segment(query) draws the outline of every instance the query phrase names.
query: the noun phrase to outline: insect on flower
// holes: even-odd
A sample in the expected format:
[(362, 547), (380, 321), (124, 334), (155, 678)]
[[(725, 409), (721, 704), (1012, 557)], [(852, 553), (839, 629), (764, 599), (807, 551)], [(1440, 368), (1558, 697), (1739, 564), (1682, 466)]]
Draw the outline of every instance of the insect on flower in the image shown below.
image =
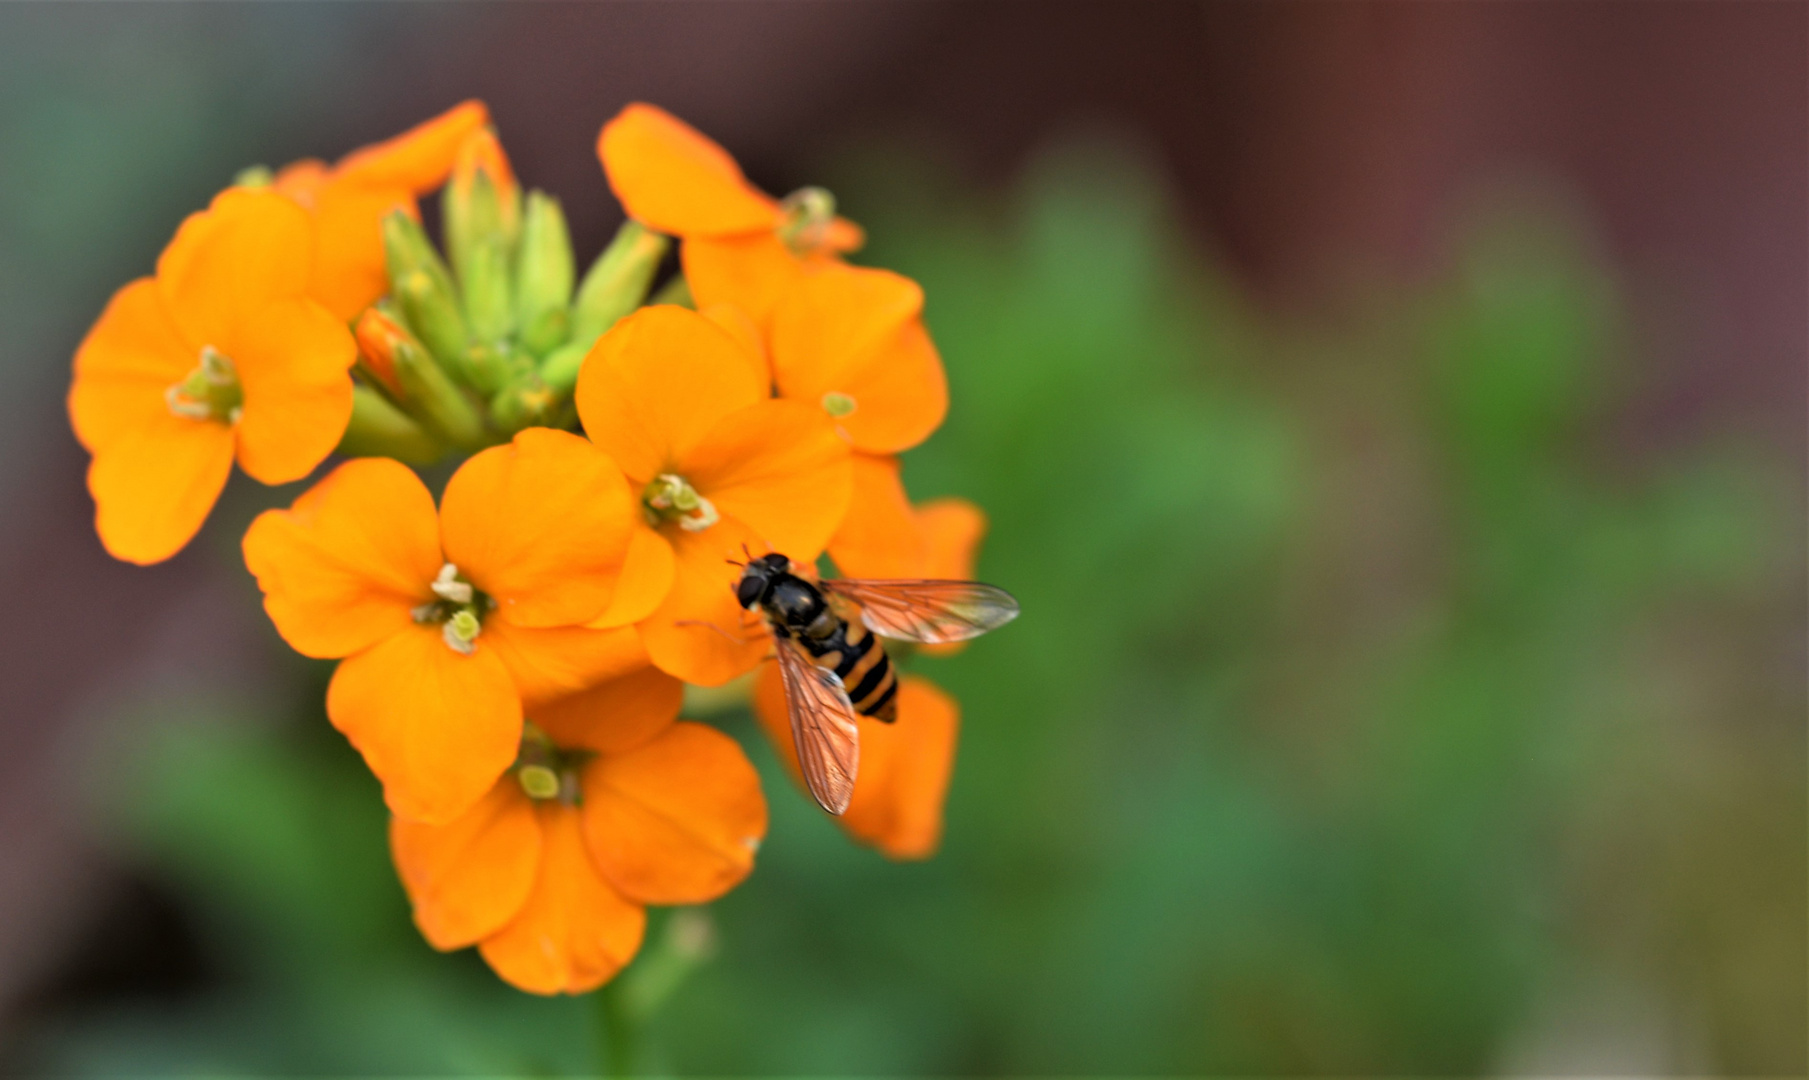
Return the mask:
[(896, 716), (897, 675), (875, 635), (922, 644), (944, 644), (968, 640), (1013, 620), (1019, 613), (1018, 602), (1005, 590), (979, 582), (923, 579), (876, 580), (832, 579), (813, 584), (787, 556), (775, 553), (749, 560), (735, 588), (737, 602), (745, 609), (759, 608), (771, 632), (801, 772), (814, 798), (829, 814), (842, 814), (852, 797), (859, 764), (859, 715), (889, 722)]

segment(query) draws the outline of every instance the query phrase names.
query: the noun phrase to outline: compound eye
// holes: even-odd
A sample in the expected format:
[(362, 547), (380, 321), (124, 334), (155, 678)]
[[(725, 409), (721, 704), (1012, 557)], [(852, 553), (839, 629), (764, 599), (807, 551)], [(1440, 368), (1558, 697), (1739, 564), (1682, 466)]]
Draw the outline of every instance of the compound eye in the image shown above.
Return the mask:
[(752, 609), (758, 601), (763, 590), (763, 580), (751, 574), (742, 577), (737, 586), (736, 593), (739, 605), (745, 609)]

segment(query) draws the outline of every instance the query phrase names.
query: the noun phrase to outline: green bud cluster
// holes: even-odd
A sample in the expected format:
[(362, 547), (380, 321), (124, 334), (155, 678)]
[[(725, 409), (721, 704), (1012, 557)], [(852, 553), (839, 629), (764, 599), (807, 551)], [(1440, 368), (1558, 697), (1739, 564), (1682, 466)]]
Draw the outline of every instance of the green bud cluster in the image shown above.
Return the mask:
[(385, 336), (388, 368), (381, 376), (367, 363), (355, 396), (353, 419), (340, 448), (344, 453), (389, 455), (413, 463), (430, 463), (450, 448), (470, 450), (502, 442), (528, 425), (571, 426), (576, 415), (570, 401), (581, 365), (600, 335), (644, 302), (670, 240), (629, 221), (579, 280), (569, 230), (558, 199), (539, 191), (522, 192), (479, 169), (467, 184), (448, 184), (443, 194), (444, 258), (415, 217), (398, 209), (385, 218), (381, 227), (391, 293), (375, 306), (398, 330)]

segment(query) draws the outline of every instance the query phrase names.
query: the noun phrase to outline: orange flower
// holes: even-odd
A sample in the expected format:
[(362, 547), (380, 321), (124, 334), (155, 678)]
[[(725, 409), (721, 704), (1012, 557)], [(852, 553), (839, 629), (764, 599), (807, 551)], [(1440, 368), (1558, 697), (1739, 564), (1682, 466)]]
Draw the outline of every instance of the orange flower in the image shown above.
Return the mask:
[[(901, 679), (897, 719), (889, 725), (865, 716), (859, 717), (860, 763), (852, 798), (846, 811), (836, 820), (850, 836), (896, 860), (925, 859), (934, 854), (940, 843), (946, 794), (952, 772), (959, 725), (959, 706), (951, 697), (924, 678), (911, 676)], [(776, 665), (767, 665), (756, 682), (754, 701), (756, 715), (796, 781), (800, 778), (780, 677)]]
[(313, 158), (293, 163), (276, 174), (275, 189), (312, 212), (320, 243), (308, 292), (342, 320), (347, 322), (389, 290), (380, 225), (384, 216), (396, 208), (418, 217), (415, 199), (446, 182), (463, 142), (488, 124), (487, 108), (479, 101), (468, 101), (392, 139), (354, 151), (332, 168)]
[(348, 372), (357, 349), (345, 325), (304, 295), (312, 263), (313, 243), (307, 217), (288, 200), (267, 191), (232, 189), (218, 195), (208, 209), (187, 218), (159, 259), (155, 277), (140, 278), (120, 289), (77, 350), (68, 407), (77, 437), (93, 456), (87, 482), (96, 503), (96, 527), (105, 548), (117, 558), (147, 565), (175, 555), (196, 532), (223, 488), (235, 456), (246, 473), (267, 484), (291, 482), (308, 474), (334, 448), (350, 419), (354, 392)]
[(443, 826), (392, 820), (391, 849), (422, 934), (439, 950), (475, 945), (499, 976), (523, 990), (545, 994), (586, 992), (607, 981), (633, 957), (643, 936), (645, 904), (697, 904), (720, 897), (747, 876), (768, 821), (757, 774), (733, 739), (706, 725), (675, 721), (682, 699), (682, 684), (657, 670), (647, 669), (536, 711), (515, 766), (470, 811)]
[(639, 501), (626, 575), (638, 601), (653, 601), (637, 624), (653, 664), (690, 683), (716, 686), (754, 667), (770, 647), (766, 634), (734, 602), (733, 587), (739, 572), (729, 561), (776, 549), (803, 563), (815, 560), (842, 519), (850, 498), (849, 451), (820, 410), (768, 397), (756, 374), (757, 362), (739, 339), (705, 316), (674, 306), (652, 306), (624, 319), (598, 341), (581, 370), (574, 399), (589, 437), (619, 463)]
[(828, 545), (828, 551), (842, 576), (862, 578), (939, 578), (965, 580), (973, 577), (976, 550), (988, 527), (984, 513), (970, 501), (946, 497), (913, 507), (900, 480), (899, 464), (895, 458), (855, 454), (853, 461), (853, 495), (847, 516)]
[(386, 800), (397, 816), (444, 824), (465, 812), (514, 761), (522, 732), (522, 712), (647, 662), (633, 629), (586, 629), (614, 600), (630, 533), (630, 500), (620, 469), (577, 435), (536, 427), (470, 458), (448, 482), (438, 513), (428, 490), (409, 469), (390, 459), (358, 459), (342, 465), (284, 511), (267, 511), (254, 521), (243, 542), (246, 561), (265, 594), (265, 607), (284, 639), (305, 656), (342, 659), (327, 692), (327, 713), (384, 783)]
[(809, 270), (837, 263), (836, 253), (858, 250), (864, 238), (858, 226), (833, 214), (833, 198), (820, 188), (805, 188), (780, 202), (751, 186), (732, 157), (717, 144), (662, 109), (635, 102), (602, 128), (597, 149), (611, 187), (630, 217), (653, 230), (682, 238), (681, 256), (686, 278), (699, 305), (734, 303), (764, 327), (784, 289)]
[(947, 387), (940, 357), (921, 321), (923, 294), (917, 283), (888, 271), (837, 264), (796, 280), (781, 296), (773, 311), (770, 330), (771, 363), (778, 395), (824, 409), (856, 450), (876, 454), (898, 453), (920, 443), (941, 424), (947, 409)]

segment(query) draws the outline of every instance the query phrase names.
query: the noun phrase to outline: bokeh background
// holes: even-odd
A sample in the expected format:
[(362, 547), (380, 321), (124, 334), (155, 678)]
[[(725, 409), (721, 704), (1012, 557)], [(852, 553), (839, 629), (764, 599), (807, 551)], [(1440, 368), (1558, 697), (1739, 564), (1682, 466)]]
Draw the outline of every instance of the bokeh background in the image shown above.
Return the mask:
[(754, 878), (712, 909), (717, 951), (668, 996), (646, 1030), (647, 1068), (672, 1073), (1803, 1074), (1806, 1010), (1804, 431), (1809, 324), (1809, 9), (1799, 3), (1040, 3), (0, 5), (0, 1048), (0, 1068), (37, 1074), (584, 1073), (598, 1061), (588, 1000), (532, 998), (503, 988), (472, 955), (436, 955), (414, 933), (385, 855), (379, 794), (320, 710), (326, 671), (281, 646), (235, 553), (250, 514), (294, 497), (238, 479), (197, 544), (154, 570), (111, 563), (92, 536), (81, 454), (61, 412), (72, 349), (113, 288), (148, 269), (177, 222), (245, 165), (343, 154), (471, 96), (487, 100), (523, 180), (561, 196), (586, 260), (620, 221), (591, 151), (598, 126), (630, 99), (657, 101), (723, 141), (769, 191), (825, 182), (873, 237), (864, 259), (919, 278), (954, 391), (947, 427), (906, 460), (914, 495), (968, 495), (993, 516), (981, 573), (1021, 596), (1021, 622), (926, 670), (965, 703), (963, 739), (940, 857), (904, 866), (852, 846), (788, 784), (743, 713), (719, 717), (766, 771), (774, 822)]

